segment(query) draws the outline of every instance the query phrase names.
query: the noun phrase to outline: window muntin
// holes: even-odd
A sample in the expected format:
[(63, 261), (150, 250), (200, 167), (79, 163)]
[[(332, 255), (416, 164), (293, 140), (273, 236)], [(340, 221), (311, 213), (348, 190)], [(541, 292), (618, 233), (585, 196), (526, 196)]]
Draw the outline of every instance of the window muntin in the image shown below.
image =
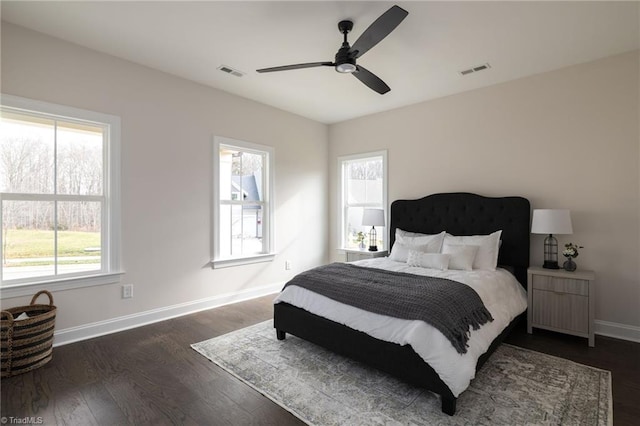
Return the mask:
[[(359, 232), (366, 238), (366, 246), (370, 245), (368, 239), (370, 227), (362, 226), (362, 219), (364, 208), (378, 208), (386, 211), (387, 161), (386, 151), (368, 153), (339, 158), (339, 176), (341, 188), (339, 240), (342, 248), (351, 249), (359, 249)], [(379, 249), (386, 247), (386, 234), (385, 227), (377, 227), (377, 245)]]
[(2, 229), (0, 249), (2, 264), (0, 275), (3, 288), (14, 290), (31, 284), (54, 283), (64, 286), (72, 280), (71, 288), (85, 285), (84, 278), (91, 278), (92, 285), (115, 280), (95, 280), (98, 275), (106, 276), (119, 273), (119, 197), (117, 180), (119, 153), (119, 119), (112, 116), (10, 96), (3, 96), (0, 120), (0, 210)]
[(214, 177), (218, 181), (214, 183), (215, 192), (214, 221), (214, 252), (213, 267), (219, 267), (245, 263), (236, 261), (246, 259), (254, 259), (270, 260), (273, 250), (273, 244), (271, 223), (272, 195), (271, 197), (273, 151), (270, 147), (219, 137), (214, 137)]

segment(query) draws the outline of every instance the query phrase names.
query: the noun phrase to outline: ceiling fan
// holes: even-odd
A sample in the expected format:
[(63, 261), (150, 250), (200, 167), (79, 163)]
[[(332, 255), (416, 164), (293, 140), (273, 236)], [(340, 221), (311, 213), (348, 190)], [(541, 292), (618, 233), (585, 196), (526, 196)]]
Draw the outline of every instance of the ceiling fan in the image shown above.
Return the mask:
[(350, 73), (371, 89), (381, 94), (387, 93), (391, 89), (385, 82), (362, 66), (356, 64), (356, 60), (385, 38), (401, 23), (409, 13), (395, 4), (371, 24), (362, 34), (351, 47), (347, 40), (347, 34), (353, 29), (353, 22), (348, 20), (338, 22), (338, 29), (343, 35), (343, 41), (342, 45), (336, 54), (334, 62), (318, 62), (297, 64), (259, 69), (256, 71), (261, 73), (290, 70), (317, 67), (330, 66), (340, 73)]

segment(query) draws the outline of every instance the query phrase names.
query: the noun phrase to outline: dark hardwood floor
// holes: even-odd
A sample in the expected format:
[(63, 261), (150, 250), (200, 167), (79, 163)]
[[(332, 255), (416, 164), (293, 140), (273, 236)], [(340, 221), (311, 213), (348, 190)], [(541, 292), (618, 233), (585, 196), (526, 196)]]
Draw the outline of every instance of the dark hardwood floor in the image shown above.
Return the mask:
[[(233, 377), (191, 349), (190, 344), (223, 334), (268, 319), (272, 316), (272, 295), (261, 298), (150, 325), (127, 331), (55, 348), (53, 360), (40, 369), (1, 381), (1, 414), (8, 421), (30, 417), (44, 425), (147, 425), (182, 424), (194, 425), (255, 424), (300, 425), (301, 421), (248, 386)], [(613, 371), (614, 423), (618, 425), (637, 425), (640, 421), (640, 344), (596, 336), (596, 348), (588, 348), (585, 339), (537, 330), (529, 336), (523, 323), (508, 339), (509, 343)]]

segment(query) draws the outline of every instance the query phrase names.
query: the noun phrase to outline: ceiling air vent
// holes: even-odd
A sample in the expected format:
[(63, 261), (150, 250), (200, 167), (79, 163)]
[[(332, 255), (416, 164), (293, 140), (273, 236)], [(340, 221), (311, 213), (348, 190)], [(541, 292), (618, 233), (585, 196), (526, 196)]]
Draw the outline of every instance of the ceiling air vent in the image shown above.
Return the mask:
[(459, 70), (459, 74), (463, 76), (482, 71), (491, 68), (490, 63), (486, 63), (484, 64), (467, 69), (460, 71)]
[(232, 75), (237, 77), (241, 77), (245, 74), (242, 72), (225, 65), (222, 65), (217, 68), (217, 69), (224, 72)]

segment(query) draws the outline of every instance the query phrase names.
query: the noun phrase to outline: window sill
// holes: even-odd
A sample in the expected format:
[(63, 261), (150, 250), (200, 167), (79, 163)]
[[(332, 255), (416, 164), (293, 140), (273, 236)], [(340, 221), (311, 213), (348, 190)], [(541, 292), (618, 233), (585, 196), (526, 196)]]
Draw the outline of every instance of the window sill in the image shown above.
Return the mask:
[(211, 263), (212, 269), (216, 269), (252, 264), (266, 262), (272, 262), (276, 255), (274, 252), (270, 254), (262, 254), (248, 257), (236, 258), (224, 259), (212, 260)]
[(21, 284), (4, 284), (0, 289), (1, 299), (32, 295), (41, 290), (58, 291), (110, 284), (119, 283), (124, 272), (115, 272), (89, 276), (68, 278), (49, 280), (45, 281)]

